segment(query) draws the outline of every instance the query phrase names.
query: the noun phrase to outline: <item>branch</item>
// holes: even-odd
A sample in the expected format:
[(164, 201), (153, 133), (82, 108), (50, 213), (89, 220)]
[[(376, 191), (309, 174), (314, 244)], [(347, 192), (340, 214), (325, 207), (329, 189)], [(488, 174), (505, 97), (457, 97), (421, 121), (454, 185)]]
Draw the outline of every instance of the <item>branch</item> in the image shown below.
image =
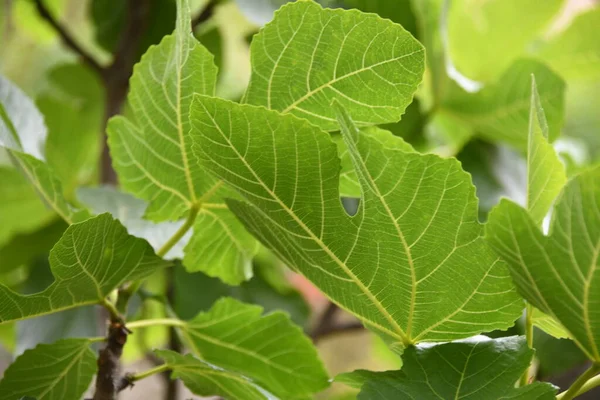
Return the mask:
[(34, 0), (37, 10), (37, 11), (41, 18), (48, 22), (59, 35), (63, 43), (80, 57), (86, 65), (87, 65), (101, 76), (103, 76), (105, 72), (105, 68), (100, 65), (95, 59), (80, 46), (75, 41), (61, 24), (53, 17), (48, 9), (41, 0)]
[(352, 322), (337, 324), (335, 322), (335, 316), (340, 309), (336, 304), (330, 303), (325, 311), (310, 334), (310, 336), (315, 343), (323, 338), (337, 333), (363, 330), (364, 326), (359, 322)]
[(93, 400), (115, 400), (118, 392), (128, 386), (130, 386), (130, 382), (121, 376), (120, 365), (120, 359), (122, 355), (124, 346), (131, 331), (126, 328), (122, 320), (111, 320), (108, 333), (106, 347), (99, 352), (98, 362), (98, 371), (96, 379), (96, 386)]

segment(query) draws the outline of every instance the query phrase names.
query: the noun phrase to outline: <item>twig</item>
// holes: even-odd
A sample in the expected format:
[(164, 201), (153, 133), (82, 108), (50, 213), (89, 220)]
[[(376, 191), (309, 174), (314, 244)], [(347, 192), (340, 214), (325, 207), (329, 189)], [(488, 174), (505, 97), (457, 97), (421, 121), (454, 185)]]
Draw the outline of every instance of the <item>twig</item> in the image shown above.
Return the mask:
[(583, 393), (583, 389), (590, 390), (591, 386), (588, 382), (596, 378), (597, 380), (597, 375), (600, 371), (600, 364), (594, 363), (574, 382), (568, 390), (564, 392), (557, 395), (556, 400), (570, 400), (576, 397), (580, 394)]
[(312, 331), (311, 330), (310, 336), (315, 343), (327, 336), (342, 332), (347, 332), (363, 330), (364, 326), (359, 322), (335, 323), (335, 317), (339, 310), (339, 307), (333, 303), (330, 303)]
[(79, 56), (85, 64), (91, 68), (101, 76), (103, 76), (105, 72), (105, 68), (100, 65), (97, 61), (74, 40), (66, 30), (52, 15), (48, 9), (44, 4), (42, 0), (34, 0), (38, 13), (46, 22), (48, 22), (59, 35), (63, 43)]

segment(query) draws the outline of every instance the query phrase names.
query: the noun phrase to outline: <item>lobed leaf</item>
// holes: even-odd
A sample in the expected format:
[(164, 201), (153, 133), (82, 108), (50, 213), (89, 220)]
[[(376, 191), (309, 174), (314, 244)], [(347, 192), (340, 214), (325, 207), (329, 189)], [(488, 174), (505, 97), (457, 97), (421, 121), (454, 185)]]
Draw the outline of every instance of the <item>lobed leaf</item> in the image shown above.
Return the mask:
[(97, 370), (96, 363), (96, 356), (90, 348), (90, 341), (86, 339), (65, 339), (52, 344), (41, 344), (33, 349), (26, 351), (13, 362), (4, 373), (4, 377), (0, 382), (0, 400), (8, 400), (19, 399), (23, 397), (30, 396), (39, 400), (54, 400), (79, 399), (84, 394)]
[(516, 296), (506, 268), (489, 250), (481, 237), (482, 230), (477, 220), (477, 202), (470, 179), (456, 161), (404, 151), (406, 145), (398, 138), (360, 135), (343, 109), (337, 106), (344, 137), (363, 191), (359, 212), (351, 218), (342, 208), (338, 189), (340, 164), (335, 145), (326, 133), (305, 121), (265, 109), (197, 95), (191, 111), (195, 152), (203, 166), (225, 181), (245, 197), (245, 201), (231, 200), (229, 207), (252, 233), (289, 265), (306, 276), (334, 301), (357, 316), (368, 326), (405, 345), (421, 341), (441, 341), (457, 339), (489, 330), (508, 328), (520, 314), (522, 303)]
[(148, 50), (134, 70), (128, 99), (132, 111), (128, 117), (120, 116), (111, 119), (108, 127), (109, 143), (115, 169), (125, 190), (149, 202), (145, 217), (155, 222), (179, 219), (187, 212), (199, 214), (194, 225), (194, 235), (179, 244), (185, 246), (183, 263), (190, 272), (201, 271), (231, 284), (238, 284), (252, 276), (251, 261), (257, 250), (257, 243), (234, 218), (227, 209), (223, 197), (232, 194), (218, 180), (199, 167), (193, 158), (191, 150), (189, 111), (193, 93), (199, 93), (213, 96), (217, 79), (217, 69), (213, 61), (213, 57), (194, 37), (191, 31), (191, 18), (187, 0), (179, 0), (176, 31)]
[(178, 0), (178, 12), (175, 33), (164, 37), (158, 45), (150, 47), (136, 66), (130, 81), (130, 91), (127, 99), (132, 111), (126, 116), (118, 116), (111, 119), (108, 126), (109, 143), (114, 166), (124, 189), (141, 198), (150, 202), (145, 216), (155, 222), (178, 219), (192, 207), (203, 201), (203, 195), (210, 192), (216, 183), (215, 179), (200, 169), (192, 160), (191, 143), (188, 134), (190, 128), (188, 114), (193, 93), (214, 95), (216, 82), (217, 70), (213, 62), (213, 57), (192, 35), (188, 1)]
[(183, 328), (194, 352), (207, 362), (228, 370), (242, 374), (281, 398), (301, 398), (324, 389), (328, 384), (327, 374), (311, 342), (303, 333), (300, 328), (292, 324), (288, 316), (280, 312), (275, 312), (261, 317), (262, 307), (245, 304), (231, 298), (225, 298), (217, 301), (209, 311), (200, 313)]
[(486, 237), (491, 246), (508, 264), (518, 290), (527, 301), (558, 321), (590, 359), (600, 362), (600, 295), (599, 253), (600, 245), (600, 166), (580, 174), (568, 183), (556, 203), (549, 236), (545, 236), (526, 210), (507, 200), (503, 200), (491, 213), (486, 229)]
[(528, 366), (533, 356), (533, 350), (527, 348), (524, 337), (513, 336), (491, 340), (485, 337), (473, 340), (422, 347), (412, 347), (406, 350), (403, 356), (403, 366), (401, 370), (380, 372), (358, 371), (349, 374), (341, 379), (355, 385), (363, 383), (358, 399), (362, 400), (391, 399), (407, 399), (432, 400), (436, 399), (495, 400), (555, 400), (556, 389), (550, 384), (544, 383), (535, 383), (519, 388), (514, 388), (515, 381)]
[(70, 226), (52, 250), (49, 257), (51, 269), (55, 280), (48, 288), (41, 292), (29, 295), (21, 295), (0, 284), (0, 323), (34, 317), (84, 305), (95, 304), (102, 301), (112, 291), (128, 281), (145, 278), (168, 264), (156, 256), (146, 241), (130, 236), (122, 225), (108, 214), (104, 214)]
[(359, 125), (371, 125), (398, 121), (412, 100), (413, 95), (421, 81), (424, 69), (424, 48), (403, 27), (373, 14), (366, 14), (357, 10), (325, 9), (313, 1), (298, 1), (283, 6), (275, 13), (275, 18), (254, 37), (251, 47), (252, 75), (245, 97), (245, 102), (301, 117), (326, 130), (336, 130), (340, 127), (330, 106), (332, 98), (339, 99)]

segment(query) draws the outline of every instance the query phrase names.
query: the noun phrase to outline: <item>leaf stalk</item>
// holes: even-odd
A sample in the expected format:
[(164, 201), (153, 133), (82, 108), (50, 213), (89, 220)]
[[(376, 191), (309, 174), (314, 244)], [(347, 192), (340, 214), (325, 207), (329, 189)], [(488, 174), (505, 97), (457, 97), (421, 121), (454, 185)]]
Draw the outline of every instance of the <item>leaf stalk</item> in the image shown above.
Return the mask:
[(595, 387), (600, 385), (600, 375), (596, 375), (600, 372), (600, 363), (594, 363), (574, 382), (568, 390), (564, 392), (557, 395), (556, 400), (571, 400), (580, 395), (590, 390)]

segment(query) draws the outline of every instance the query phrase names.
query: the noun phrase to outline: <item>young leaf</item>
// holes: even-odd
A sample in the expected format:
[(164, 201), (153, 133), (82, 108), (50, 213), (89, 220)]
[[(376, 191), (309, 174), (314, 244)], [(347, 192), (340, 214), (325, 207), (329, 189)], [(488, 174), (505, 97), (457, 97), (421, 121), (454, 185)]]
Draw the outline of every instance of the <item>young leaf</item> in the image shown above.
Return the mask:
[(118, 116), (110, 120), (108, 127), (109, 143), (115, 169), (124, 188), (133, 194), (150, 202), (146, 215), (151, 221), (177, 220), (194, 205), (198, 206), (215, 185), (215, 180), (200, 169), (192, 159), (191, 144), (188, 134), (190, 128), (188, 115), (193, 93), (214, 95), (217, 72), (212, 55), (196, 41), (191, 31), (191, 18), (187, 0), (178, 0), (178, 12), (176, 28), (173, 34), (165, 37), (159, 44), (150, 48), (135, 67), (131, 80), (128, 101), (131, 107), (129, 117)]
[(166, 262), (155, 256), (149, 244), (143, 240), (130, 236), (122, 225), (107, 213), (70, 226), (50, 253), (50, 264), (55, 280), (48, 288), (39, 293), (28, 295), (21, 295), (0, 284), (0, 323), (33, 317), (76, 307), (100, 302), (112, 291), (127, 281), (140, 279), (149, 276), (158, 269), (166, 266)]
[(557, 321), (549, 315), (545, 314), (538, 310), (534, 308), (533, 313), (532, 321), (535, 326), (541, 329), (548, 334), (556, 338), (570, 338), (570, 336), (566, 329)]
[(79, 399), (87, 389), (96, 371), (96, 356), (90, 348), (90, 341), (85, 339), (65, 339), (52, 344), (40, 344), (36, 348), (26, 351), (11, 364), (4, 374), (4, 378), (0, 382), (0, 400), (8, 400), (19, 399), (25, 396), (30, 396), (39, 400), (54, 400)]
[(303, 274), (339, 305), (355, 314), (369, 326), (406, 345), (421, 341), (452, 340), (511, 325), (521, 312), (522, 302), (517, 298), (505, 267), (486, 246), (481, 236), (481, 227), (477, 220), (477, 204), (472, 183), (457, 161), (405, 151), (405, 142), (389, 137), (386, 141), (359, 133), (338, 105), (344, 137), (363, 190), (363, 198), (358, 213), (351, 218), (342, 207), (338, 190), (340, 164), (336, 147), (327, 134), (306, 121), (259, 107), (240, 105), (219, 99), (197, 96), (191, 110), (195, 153), (204, 166), (240, 192), (248, 202), (230, 201), (229, 206), (251, 232), (290, 266)]
[(163, 359), (172, 371), (172, 379), (181, 379), (186, 386), (195, 394), (202, 396), (212, 396), (216, 395), (221, 396), (226, 399), (247, 400), (264, 400), (273, 399), (274, 397), (247, 378), (234, 372), (229, 371), (215, 367), (191, 355), (184, 356), (172, 351), (166, 350), (156, 350), (157, 356)]
[(326, 130), (336, 130), (340, 128), (330, 105), (332, 98), (337, 98), (360, 125), (371, 125), (398, 121), (411, 100), (422, 78), (424, 67), (424, 48), (404, 28), (374, 14), (366, 14), (357, 10), (323, 9), (317, 3), (310, 1), (297, 1), (284, 6), (277, 11), (274, 19), (255, 36), (251, 46), (252, 68), (251, 80), (245, 96), (245, 102), (296, 115)]
[(503, 200), (491, 213), (486, 229), (486, 237), (492, 247), (509, 265), (513, 279), (521, 295), (533, 305), (560, 322), (574, 340), (590, 359), (600, 362), (600, 295), (600, 276), (597, 272), (599, 268), (600, 229), (600, 166), (581, 174), (567, 184), (555, 207), (550, 236), (544, 236), (540, 229), (524, 209), (507, 200)]
[(403, 368), (399, 371), (374, 372), (358, 371), (347, 375), (359, 374), (358, 378), (344, 377), (345, 381), (352, 380), (365, 381), (358, 396), (360, 400), (392, 399), (403, 400), (415, 399), (424, 400), (434, 399), (497, 400), (505, 399), (520, 400), (555, 400), (556, 389), (548, 383), (535, 383), (515, 390), (514, 383), (529, 364), (533, 355), (533, 350), (527, 349), (524, 337), (507, 337), (493, 340), (487, 338), (423, 347), (412, 347), (406, 350), (403, 356)]
[(540, 226), (549, 209), (567, 181), (565, 170), (553, 147), (548, 141), (548, 126), (537, 89), (535, 79), (532, 75), (530, 114), (527, 159), (527, 208), (533, 220)]
[(88, 217), (87, 212), (75, 210), (64, 198), (61, 183), (52, 171), (44, 161), (43, 150), (46, 138), (46, 129), (41, 115), (30, 100), (24, 94), (21, 90), (0, 75), (0, 146), (5, 148), (11, 156), (17, 167), (19, 167), (37, 191), (42, 199), (62, 218), (69, 223), (82, 221)]
[(199, 314), (185, 325), (184, 329), (194, 352), (210, 363), (229, 370), (237, 372), (251, 378), (260, 385), (276, 395), (286, 398), (304, 397), (324, 389), (328, 384), (327, 374), (312, 344), (299, 328), (291, 323), (288, 316), (280, 312), (275, 312), (261, 317), (262, 307), (249, 305), (230, 298), (225, 298), (216, 302), (210, 310)]
[(541, 63), (531, 60), (519, 60), (512, 65), (496, 82), (487, 86), (476, 94), (458, 94), (446, 102), (442, 108), (469, 123), (482, 135), (489, 140), (505, 142), (519, 149), (526, 150), (528, 137), (524, 134), (528, 131), (531, 99), (530, 86), (531, 73), (535, 75), (539, 92), (539, 101), (548, 119), (548, 138), (550, 142), (558, 136), (562, 127), (564, 112), (564, 101), (565, 83), (561, 78)]

